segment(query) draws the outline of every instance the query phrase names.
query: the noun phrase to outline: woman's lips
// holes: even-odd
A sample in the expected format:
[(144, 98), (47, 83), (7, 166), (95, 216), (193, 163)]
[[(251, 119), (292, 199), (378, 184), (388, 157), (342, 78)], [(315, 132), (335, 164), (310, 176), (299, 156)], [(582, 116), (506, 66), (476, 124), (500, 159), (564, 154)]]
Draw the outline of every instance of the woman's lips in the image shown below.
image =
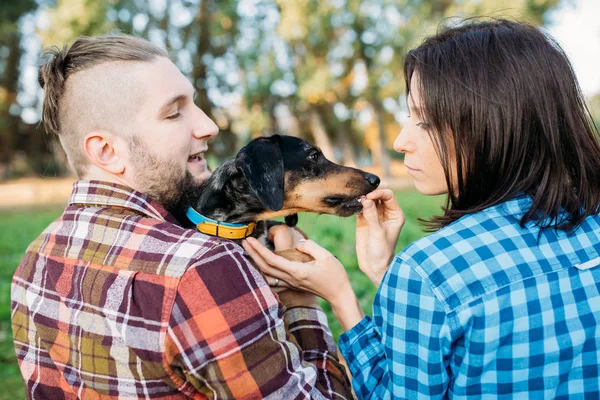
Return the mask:
[(410, 173), (415, 173), (420, 171), (420, 170), (410, 167), (406, 165), (404, 166), (407, 168), (407, 172)]

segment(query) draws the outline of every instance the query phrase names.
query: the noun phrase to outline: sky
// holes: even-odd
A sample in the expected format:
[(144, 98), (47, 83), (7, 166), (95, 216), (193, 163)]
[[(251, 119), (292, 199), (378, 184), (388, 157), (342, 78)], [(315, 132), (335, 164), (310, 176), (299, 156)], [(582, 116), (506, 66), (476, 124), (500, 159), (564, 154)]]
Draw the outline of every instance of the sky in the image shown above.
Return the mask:
[(550, 23), (547, 27), (548, 32), (556, 39), (563, 48), (571, 61), (583, 92), (587, 96), (591, 96), (600, 92), (600, 0), (565, 0), (561, 6), (550, 15)]

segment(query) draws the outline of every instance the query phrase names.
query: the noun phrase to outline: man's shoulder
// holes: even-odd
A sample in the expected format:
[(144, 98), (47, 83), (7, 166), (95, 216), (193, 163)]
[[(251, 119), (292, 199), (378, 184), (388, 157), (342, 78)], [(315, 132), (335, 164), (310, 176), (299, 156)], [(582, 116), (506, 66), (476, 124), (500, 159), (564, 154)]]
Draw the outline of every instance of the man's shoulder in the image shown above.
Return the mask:
[(177, 278), (184, 274), (189, 267), (196, 265), (209, 251), (229, 253), (242, 250), (238, 246), (223, 239), (208, 236), (192, 229), (186, 229), (172, 222), (149, 217), (124, 208), (81, 207), (69, 206), (62, 216), (50, 225), (30, 247), (29, 251), (80, 263), (82, 262), (139, 272), (169, 276)]

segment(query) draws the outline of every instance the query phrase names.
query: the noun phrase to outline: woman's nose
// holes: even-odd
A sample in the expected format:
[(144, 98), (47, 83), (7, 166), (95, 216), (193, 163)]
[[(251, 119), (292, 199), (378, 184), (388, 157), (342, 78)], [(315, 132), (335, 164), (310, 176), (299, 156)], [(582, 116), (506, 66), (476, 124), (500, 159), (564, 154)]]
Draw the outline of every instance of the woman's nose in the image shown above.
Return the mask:
[(408, 130), (404, 127), (399, 133), (393, 144), (393, 147), (396, 152), (403, 153), (414, 151), (414, 145), (411, 143)]

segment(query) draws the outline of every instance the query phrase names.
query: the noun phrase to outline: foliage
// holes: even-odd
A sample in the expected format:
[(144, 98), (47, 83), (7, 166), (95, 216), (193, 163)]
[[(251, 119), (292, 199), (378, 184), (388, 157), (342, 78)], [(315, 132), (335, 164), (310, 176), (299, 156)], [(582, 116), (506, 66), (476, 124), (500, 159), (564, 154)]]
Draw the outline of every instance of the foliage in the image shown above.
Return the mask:
[[(149, 39), (167, 50), (171, 57), (192, 82), (197, 90), (197, 105), (218, 123), (221, 132), (211, 147), (212, 156), (221, 160), (229, 156), (251, 137), (276, 132), (302, 136), (317, 143), (328, 157), (351, 165), (373, 163), (383, 167), (383, 175), (390, 175), (388, 151), (395, 133), (400, 129), (400, 112), (404, 109), (402, 67), (404, 54), (424, 36), (433, 32), (444, 17), (481, 15), (506, 16), (542, 24), (547, 13), (562, 0), (218, 0), (113, 0), (106, 2), (91, 0), (11, 0), (0, 11), (0, 116), (0, 179), (33, 172), (46, 175), (49, 168), (59, 174), (66, 169), (51, 165), (51, 160), (64, 160), (41, 130), (36, 130), (35, 114), (39, 118), (40, 89), (36, 89), (35, 67), (40, 46), (68, 44), (80, 35), (94, 35), (119, 30)], [(20, 171), (14, 167), (16, 158), (25, 156), (30, 168)]]

